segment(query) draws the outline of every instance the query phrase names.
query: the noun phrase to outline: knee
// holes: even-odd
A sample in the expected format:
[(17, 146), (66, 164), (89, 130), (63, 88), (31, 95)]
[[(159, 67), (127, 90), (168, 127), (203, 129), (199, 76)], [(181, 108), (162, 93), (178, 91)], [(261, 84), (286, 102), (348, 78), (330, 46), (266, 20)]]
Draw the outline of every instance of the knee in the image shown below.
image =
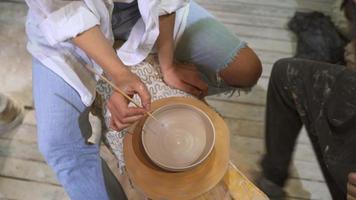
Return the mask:
[(224, 70), (220, 71), (220, 75), (223, 80), (228, 84), (232, 86), (239, 87), (250, 87), (256, 84), (261, 75), (262, 71), (262, 66), (260, 60), (253, 50), (247, 47), (240, 50), (240, 51), (234, 60)]
[(54, 157), (56, 150), (56, 145), (52, 145), (54, 144), (50, 141), (48, 140), (45, 141), (40, 139), (39, 137), (38, 143), (38, 147), (39, 151), (46, 161), (49, 163), (51, 158), (55, 158)]
[(288, 73), (286, 72), (290, 71), (294, 71), (296, 72), (290, 74), (297, 74), (297, 70), (299, 66), (300, 68), (299, 64), (297, 67), (297, 63), (300, 63), (301, 61), (300, 59), (290, 58), (284, 58), (280, 59), (273, 64), (273, 67), (271, 73), (270, 79), (273, 80), (287, 76)]

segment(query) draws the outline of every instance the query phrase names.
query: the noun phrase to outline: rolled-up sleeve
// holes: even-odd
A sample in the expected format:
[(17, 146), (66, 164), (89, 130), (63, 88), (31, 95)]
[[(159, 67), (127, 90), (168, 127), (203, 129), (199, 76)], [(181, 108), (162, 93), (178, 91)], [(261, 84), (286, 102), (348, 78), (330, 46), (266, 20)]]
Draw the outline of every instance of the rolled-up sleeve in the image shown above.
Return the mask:
[(54, 45), (72, 38), (96, 25), (100, 24), (100, 16), (94, 14), (86, 5), (84, 1), (75, 1), (49, 0), (27, 0), (28, 4), (36, 4), (31, 6), (33, 6), (37, 12), (41, 12), (42, 18), (43, 16), (43, 21), (39, 23), (39, 28), (50, 45)]
[(189, 0), (162, 0), (161, 2), (160, 0), (159, 11), (159, 15), (165, 15), (170, 14), (177, 11), (179, 9), (187, 5), (191, 1)]

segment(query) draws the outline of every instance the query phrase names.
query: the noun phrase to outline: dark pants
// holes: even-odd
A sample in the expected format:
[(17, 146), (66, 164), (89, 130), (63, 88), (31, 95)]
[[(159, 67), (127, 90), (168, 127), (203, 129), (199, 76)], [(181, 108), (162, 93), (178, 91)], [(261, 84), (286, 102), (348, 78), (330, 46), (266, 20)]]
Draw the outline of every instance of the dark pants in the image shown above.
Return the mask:
[(265, 177), (280, 186), (284, 186), (285, 182), (288, 177), (288, 171), (297, 137), (303, 124), (305, 125), (314, 150), (333, 199), (337, 200), (346, 199), (346, 186), (348, 173), (352, 172), (356, 172), (356, 71), (349, 70), (342, 66), (299, 59), (291, 58), (279, 60), (274, 66), (270, 80), (267, 97), (266, 122), (266, 154), (262, 162), (262, 166)]

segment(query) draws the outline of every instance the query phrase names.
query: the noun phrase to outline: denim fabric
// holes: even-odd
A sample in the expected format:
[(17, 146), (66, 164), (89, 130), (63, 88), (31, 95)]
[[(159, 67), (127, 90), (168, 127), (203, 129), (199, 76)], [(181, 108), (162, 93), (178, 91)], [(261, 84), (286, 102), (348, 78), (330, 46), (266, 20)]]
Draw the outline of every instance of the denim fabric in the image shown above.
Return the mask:
[[(108, 200), (112, 193), (108, 193), (105, 186), (102, 163), (99, 154), (99, 146), (86, 144), (86, 138), (91, 135), (91, 126), (88, 119), (89, 108), (84, 105), (78, 93), (60, 77), (38, 61), (34, 59), (33, 64), (33, 91), (35, 103), (38, 134), (38, 143), (40, 151), (49, 165), (54, 171), (58, 179), (72, 200)], [(112, 183), (114, 183), (117, 191), (121, 189), (117, 182), (113, 182), (106, 188), (112, 187)], [(110, 199), (126, 199), (125, 195), (120, 198), (110, 197)], [(107, 165), (104, 165), (105, 173), (108, 173)]]
[(234, 89), (224, 83), (218, 73), (230, 64), (242, 48), (246, 47), (246, 43), (238, 38), (234, 33), (229, 30), (205, 9), (200, 6), (196, 3), (192, 1), (187, 20), (186, 28), (176, 47), (175, 57), (180, 61), (192, 63), (196, 65), (202, 74), (204, 79), (209, 84), (209, 94), (215, 94)]

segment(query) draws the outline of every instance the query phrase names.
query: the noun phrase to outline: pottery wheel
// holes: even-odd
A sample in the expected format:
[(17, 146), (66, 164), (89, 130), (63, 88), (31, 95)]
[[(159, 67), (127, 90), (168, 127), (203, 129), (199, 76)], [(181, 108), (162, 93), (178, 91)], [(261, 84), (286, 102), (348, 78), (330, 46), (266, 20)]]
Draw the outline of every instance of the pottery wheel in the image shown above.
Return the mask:
[(188, 104), (198, 108), (208, 115), (212, 122), (215, 128), (216, 134), (215, 146), (209, 156), (199, 165), (192, 169), (180, 172), (168, 172), (158, 167), (148, 158), (142, 145), (141, 136), (143, 125), (146, 119), (143, 119), (137, 123), (132, 134), (128, 134), (124, 140), (124, 157), (128, 174), (136, 188), (145, 194), (148, 198), (157, 199), (180, 199), (191, 199), (200, 195), (212, 189), (222, 178), (227, 170), (229, 159), (229, 131), (227, 125), (219, 115), (205, 104), (197, 99), (180, 97), (172, 97), (153, 102), (151, 106), (153, 111), (163, 106), (173, 104)]

